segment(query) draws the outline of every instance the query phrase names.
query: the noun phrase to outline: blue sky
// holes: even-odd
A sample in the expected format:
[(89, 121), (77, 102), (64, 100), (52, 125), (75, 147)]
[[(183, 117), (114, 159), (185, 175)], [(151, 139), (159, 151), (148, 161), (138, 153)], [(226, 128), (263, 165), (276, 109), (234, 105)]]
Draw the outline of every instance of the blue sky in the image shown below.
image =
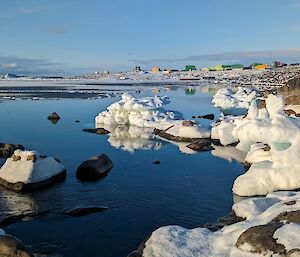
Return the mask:
[(186, 1), (178, 0), (70, 0), (2, 0), (0, 4), (0, 73), (8, 72), (22, 74), (76, 74), (108, 69), (115, 71), (127, 70), (137, 65), (147, 68), (154, 66), (173, 68), (182, 68), (187, 64), (195, 64), (199, 67), (221, 63), (250, 63), (254, 61), (261, 61), (270, 62), (277, 59), (289, 62), (300, 61), (300, 0), (229, 0), (225, 1), (217, 0), (192, 0)]

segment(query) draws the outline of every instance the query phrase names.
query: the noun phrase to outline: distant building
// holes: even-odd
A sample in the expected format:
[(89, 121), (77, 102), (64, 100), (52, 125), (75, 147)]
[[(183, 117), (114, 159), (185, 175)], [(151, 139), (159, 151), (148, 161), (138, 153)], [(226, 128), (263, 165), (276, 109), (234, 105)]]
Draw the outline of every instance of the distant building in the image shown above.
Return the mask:
[(254, 68), (256, 70), (260, 70), (269, 68), (268, 67), (268, 65), (266, 64), (257, 64), (259, 65), (255, 65)]
[(283, 63), (279, 61), (273, 61), (272, 67), (273, 66), (275, 68), (277, 68), (287, 66), (287, 64), (285, 63)]
[(95, 75), (99, 75), (99, 71), (95, 71), (94, 73)]
[(194, 65), (186, 65), (185, 67), (185, 71), (195, 71), (196, 70), (196, 66)]
[(134, 69), (134, 71), (141, 71), (141, 67), (140, 66), (136, 66)]
[(228, 65), (222, 65), (223, 69), (224, 70), (228, 70), (239, 69), (243, 69), (244, 65), (242, 64), (230, 64)]
[(151, 69), (152, 72), (157, 72), (161, 71), (161, 69), (157, 67), (154, 67), (152, 68)]
[(106, 74), (110, 74), (110, 71), (108, 70), (104, 70), (103, 74), (108, 75)]
[(209, 70), (212, 71), (223, 71), (224, 70), (222, 65), (218, 64), (217, 65), (209, 67)]

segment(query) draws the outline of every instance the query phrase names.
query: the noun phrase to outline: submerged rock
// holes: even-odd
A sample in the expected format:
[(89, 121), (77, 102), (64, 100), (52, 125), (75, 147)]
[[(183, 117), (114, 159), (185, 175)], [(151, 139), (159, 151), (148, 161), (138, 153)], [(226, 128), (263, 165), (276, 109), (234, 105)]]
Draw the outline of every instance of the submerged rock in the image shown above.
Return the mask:
[(82, 163), (81, 163), (76, 172), (77, 178), (83, 181), (92, 181), (105, 177), (110, 170), (112, 169), (113, 165), (112, 161), (109, 158), (109, 157), (104, 154), (101, 155), (92, 157), (88, 160), (87, 160)]
[(54, 124), (55, 124), (60, 120), (60, 116), (55, 112), (52, 113), (52, 114), (48, 116), (48, 120), (49, 120)]
[(100, 206), (78, 206), (80, 207), (76, 207), (69, 210), (65, 211), (65, 214), (74, 217), (76, 217), (88, 215), (90, 214), (104, 211), (108, 209), (108, 207)]
[(19, 149), (24, 150), (24, 147), (22, 145), (18, 144), (12, 144), (4, 143), (0, 143), (0, 158), (7, 158), (11, 157), (11, 156), (15, 150)]
[(66, 175), (66, 171), (65, 167), (54, 158), (40, 155), (37, 151), (28, 151), (16, 150), (11, 158), (8, 158), (0, 170), (0, 185), (4, 186), (9, 189), (17, 191), (30, 191), (39, 189), (50, 185), (56, 183), (65, 179)]
[(34, 255), (25, 247), (21, 241), (14, 237), (9, 235), (0, 235), (0, 256), (5, 257), (34, 257)]
[(152, 163), (156, 164), (160, 164), (160, 162), (161, 161), (157, 160)]
[(83, 129), (84, 132), (92, 133), (96, 134), (105, 135), (110, 133), (111, 132), (103, 128), (97, 128), (95, 129)]

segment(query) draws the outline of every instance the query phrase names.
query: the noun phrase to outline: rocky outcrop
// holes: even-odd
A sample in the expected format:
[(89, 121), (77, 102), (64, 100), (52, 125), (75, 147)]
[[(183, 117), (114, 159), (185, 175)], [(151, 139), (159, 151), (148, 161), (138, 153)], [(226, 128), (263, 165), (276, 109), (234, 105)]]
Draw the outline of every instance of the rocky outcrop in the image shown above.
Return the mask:
[(240, 235), (235, 245), (241, 250), (254, 253), (263, 254), (267, 254), (270, 252), (281, 255), (285, 255), (286, 251), (283, 245), (277, 243), (273, 236), (276, 230), (283, 225), (280, 223), (271, 223), (269, 224), (252, 227), (248, 229)]
[(109, 157), (104, 154), (101, 154), (103, 155), (91, 157), (90, 159), (85, 161), (81, 163), (77, 170), (76, 174), (77, 178), (83, 181), (92, 181), (97, 180), (106, 176), (113, 166), (113, 164)]
[(175, 136), (166, 132), (166, 130), (162, 130), (158, 129), (155, 128), (153, 132), (156, 135), (160, 136), (160, 137), (171, 141), (178, 142), (186, 142), (188, 143), (196, 141), (203, 138), (191, 138), (185, 137)]
[(34, 255), (25, 247), (21, 241), (14, 237), (9, 235), (0, 235), (0, 256), (3, 257), (34, 257)]
[(111, 132), (103, 128), (97, 128), (95, 129), (83, 129), (84, 132), (92, 133), (94, 134), (105, 135), (110, 133)]
[(24, 147), (22, 145), (18, 144), (12, 144), (4, 143), (0, 143), (0, 158), (7, 158), (11, 157), (15, 150), (19, 149), (24, 150)]
[(203, 152), (206, 151), (210, 151), (214, 149), (211, 145), (211, 140), (209, 138), (205, 138), (203, 139), (199, 139), (195, 141), (194, 140), (191, 144), (187, 145), (187, 147), (195, 151), (199, 151)]

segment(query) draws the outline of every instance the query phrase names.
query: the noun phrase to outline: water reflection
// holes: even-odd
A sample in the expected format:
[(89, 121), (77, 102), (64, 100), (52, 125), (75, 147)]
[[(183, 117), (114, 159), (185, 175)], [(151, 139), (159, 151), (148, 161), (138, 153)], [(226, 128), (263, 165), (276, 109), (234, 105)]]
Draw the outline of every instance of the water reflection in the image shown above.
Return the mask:
[[(128, 125), (101, 125), (101, 127), (109, 131), (110, 131), (108, 141), (112, 147), (133, 153), (136, 150), (158, 150), (162, 148), (166, 143), (153, 134), (153, 128), (142, 128), (134, 126)], [(96, 125), (97, 128), (101, 128), (98, 126)]]
[(229, 162), (231, 162), (234, 160), (240, 163), (244, 163), (247, 153), (239, 150), (234, 146), (219, 146), (212, 144), (212, 147), (215, 149), (211, 151), (212, 155), (226, 160)]

